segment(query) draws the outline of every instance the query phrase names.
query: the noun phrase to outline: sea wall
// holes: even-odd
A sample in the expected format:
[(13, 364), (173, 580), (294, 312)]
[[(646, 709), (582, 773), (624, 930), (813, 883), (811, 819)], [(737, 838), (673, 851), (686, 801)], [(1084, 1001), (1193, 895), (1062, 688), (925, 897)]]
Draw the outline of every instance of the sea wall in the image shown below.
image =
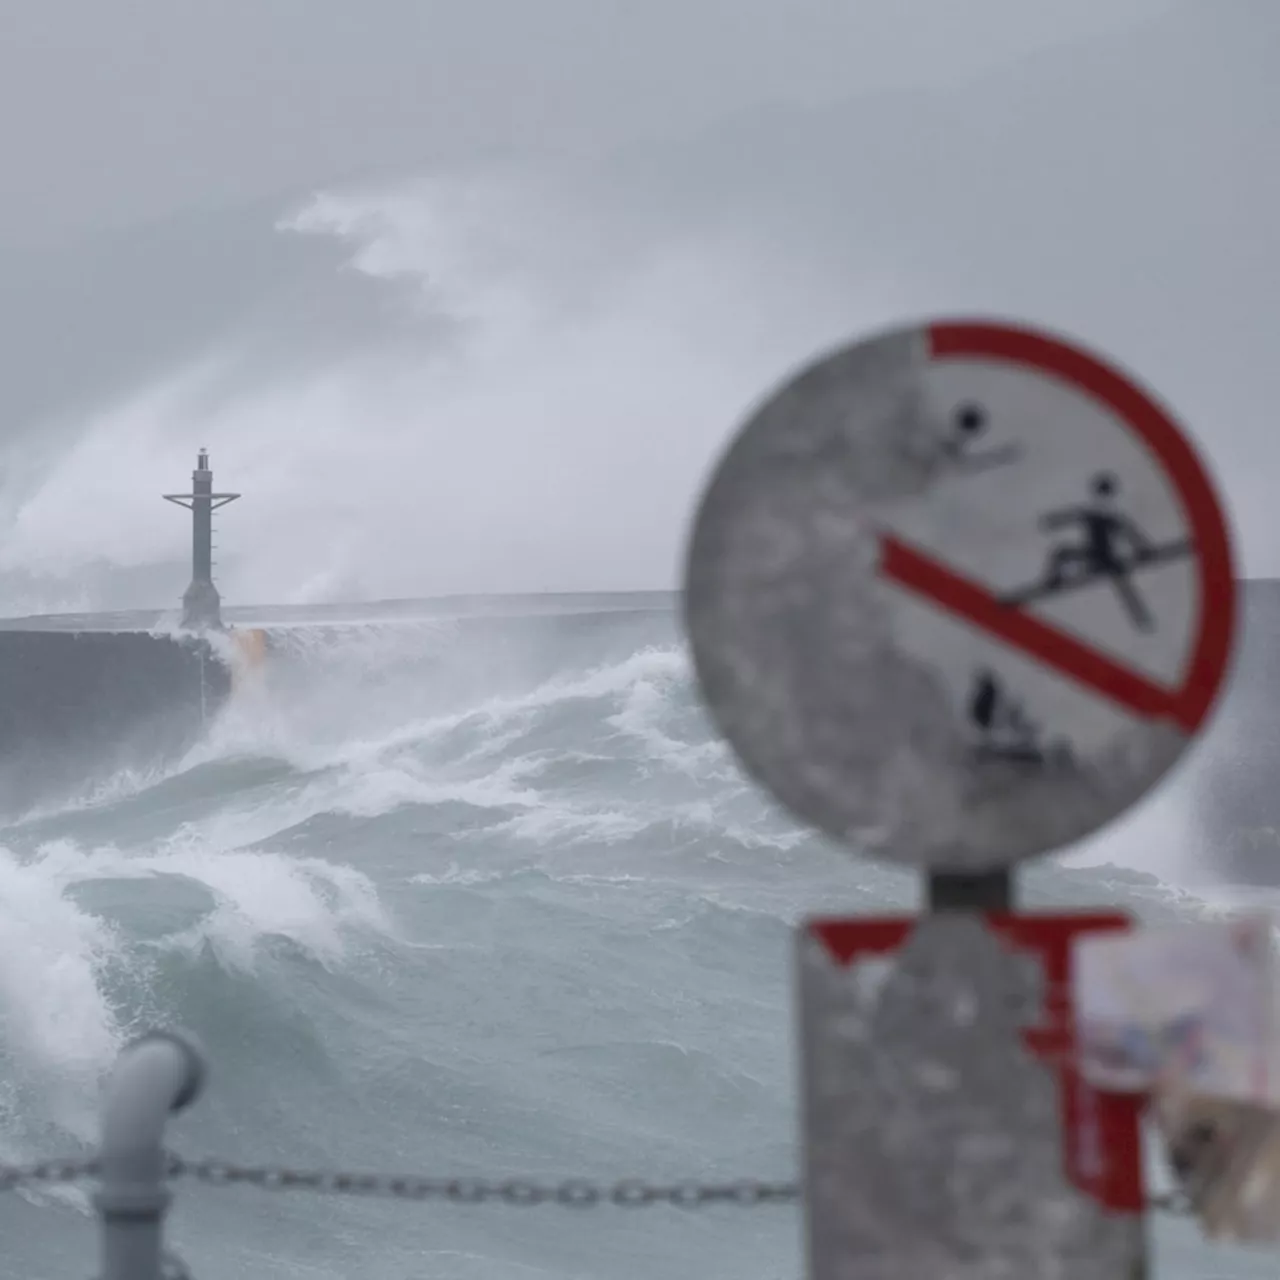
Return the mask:
[(232, 686), (232, 670), (207, 641), (134, 632), (104, 631), (4, 630), (0, 632), (0, 815), (11, 817), (47, 802), (76, 794), (124, 768), (145, 768), (172, 758), (193, 744), (226, 700)]

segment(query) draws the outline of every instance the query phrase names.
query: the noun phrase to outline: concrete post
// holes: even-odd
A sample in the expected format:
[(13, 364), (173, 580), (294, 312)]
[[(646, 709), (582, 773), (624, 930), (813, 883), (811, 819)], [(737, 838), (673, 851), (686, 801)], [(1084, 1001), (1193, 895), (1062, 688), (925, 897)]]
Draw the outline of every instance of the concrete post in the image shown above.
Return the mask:
[(172, 1197), (166, 1187), (166, 1157), (162, 1138), (169, 1115), (188, 1106), (200, 1094), (205, 1074), (204, 1058), (196, 1046), (183, 1036), (158, 1030), (145, 1035), (124, 1050), (109, 1081), (103, 1105), (100, 1156), (100, 1189), (93, 1200), (101, 1221), (102, 1241), (100, 1280), (161, 1280), (163, 1273), (162, 1222)]

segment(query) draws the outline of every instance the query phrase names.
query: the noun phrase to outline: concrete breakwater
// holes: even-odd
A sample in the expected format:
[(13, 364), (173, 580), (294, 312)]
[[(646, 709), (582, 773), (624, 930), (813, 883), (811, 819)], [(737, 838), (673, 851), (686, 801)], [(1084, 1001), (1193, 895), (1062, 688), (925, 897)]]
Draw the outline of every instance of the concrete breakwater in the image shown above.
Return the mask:
[(12, 817), (50, 800), (68, 798), (127, 768), (147, 768), (174, 758), (194, 744), (226, 703), (236, 684), (240, 663), (262, 661), (267, 643), (263, 632), (231, 633), (231, 644), (190, 635), (168, 635), (136, 631), (28, 629), (0, 629), (0, 815)]
[(219, 596), (212, 579), (212, 515), (241, 495), (215, 492), (208, 450), (199, 449), (189, 492), (161, 495), (192, 513), (192, 580), (183, 598), (182, 631), (165, 634), (158, 618), (130, 623), (122, 615), (75, 616), (17, 619), (0, 622), (0, 819), (18, 815), (51, 800), (64, 800), (125, 769), (146, 768), (169, 760), (195, 743), (227, 701), (240, 671), (262, 663), (268, 646), (263, 631), (222, 631)]

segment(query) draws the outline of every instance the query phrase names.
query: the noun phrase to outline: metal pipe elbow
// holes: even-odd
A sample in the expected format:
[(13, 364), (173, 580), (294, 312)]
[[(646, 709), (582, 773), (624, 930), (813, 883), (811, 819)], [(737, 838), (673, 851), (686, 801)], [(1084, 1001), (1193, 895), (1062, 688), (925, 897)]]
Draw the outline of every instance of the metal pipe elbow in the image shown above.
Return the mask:
[(188, 1106), (200, 1095), (206, 1075), (204, 1058), (193, 1039), (165, 1030), (146, 1034), (123, 1051), (107, 1086), (103, 1106), (99, 1172), (102, 1186), (96, 1198), (99, 1209), (106, 1217), (148, 1216), (162, 1211), (169, 1198), (164, 1186), (166, 1172), (163, 1139), (168, 1116)]

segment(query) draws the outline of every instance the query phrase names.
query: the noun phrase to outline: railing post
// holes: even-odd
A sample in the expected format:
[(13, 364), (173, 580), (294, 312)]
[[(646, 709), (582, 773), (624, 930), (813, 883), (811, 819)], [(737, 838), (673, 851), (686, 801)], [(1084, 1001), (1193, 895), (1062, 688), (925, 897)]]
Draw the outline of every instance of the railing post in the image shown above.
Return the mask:
[(100, 1188), (93, 1200), (101, 1221), (101, 1267), (98, 1280), (161, 1280), (163, 1273), (163, 1219), (172, 1198), (166, 1187), (166, 1156), (162, 1138), (169, 1115), (186, 1107), (200, 1094), (205, 1075), (204, 1057), (194, 1043), (185, 1037), (165, 1030), (146, 1034), (123, 1051), (108, 1083), (103, 1106), (100, 1155)]

